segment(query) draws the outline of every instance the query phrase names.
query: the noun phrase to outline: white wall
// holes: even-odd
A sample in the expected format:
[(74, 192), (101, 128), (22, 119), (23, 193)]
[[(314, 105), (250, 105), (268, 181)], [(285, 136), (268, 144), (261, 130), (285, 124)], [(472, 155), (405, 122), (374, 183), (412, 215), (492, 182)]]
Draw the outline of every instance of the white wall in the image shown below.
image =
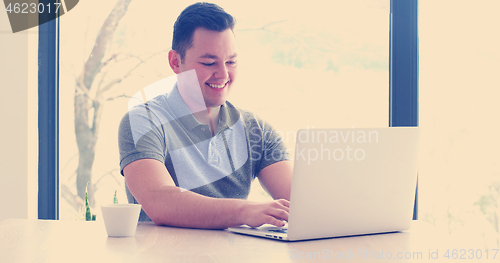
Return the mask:
[(36, 63), (37, 59), (36, 50), (36, 43), (37, 33), (36, 29), (12, 34), (5, 9), (0, 7), (0, 116), (0, 133), (1, 137), (0, 158), (0, 220), (11, 218), (36, 218), (37, 174), (37, 123), (36, 110), (37, 106)]

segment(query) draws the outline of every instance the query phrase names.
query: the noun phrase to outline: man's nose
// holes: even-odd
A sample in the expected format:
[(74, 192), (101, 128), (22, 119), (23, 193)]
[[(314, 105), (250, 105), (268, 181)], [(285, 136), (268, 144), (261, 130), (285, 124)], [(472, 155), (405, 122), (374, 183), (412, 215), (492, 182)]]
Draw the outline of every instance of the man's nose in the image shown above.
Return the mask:
[(226, 65), (225, 64), (220, 66), (219, 66), (214, 74), (215, 78), (220, 79), (228, 79), (229, 77), (228, 69)]

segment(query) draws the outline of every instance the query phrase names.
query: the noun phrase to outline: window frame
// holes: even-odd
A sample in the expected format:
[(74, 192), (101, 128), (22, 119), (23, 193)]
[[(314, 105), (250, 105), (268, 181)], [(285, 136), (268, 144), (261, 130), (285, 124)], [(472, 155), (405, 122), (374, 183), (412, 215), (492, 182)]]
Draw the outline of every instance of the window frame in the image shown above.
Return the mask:
[[(38, 66), (39, 103), (38, 110), (39, 131), (38, 204), (38, 219), (52, 219), (57, 220), (59, 216), (59, 193), (58, 132), (59, 68), (59, 19), (57, 18), (39, 26)], [(389, 75), (389, 127), (404, 126), (418, 126), (418, 44), (418, 0), (391, 0), (390, 4)], [(413, 219), (417, 219), (418, 211), (418, 184), (417, 186), (415, 200)], [(40, 21), (48, 21), (47, 16), (55, 16), (56, 14), (42, 13), (38, 16)], [(46, 4), (55, 2), (58, 0), (40, 0), (40, 3)]]
[[(419, 53), (418, 30), (418, 0), (391, 0), (390, 23), (389, 60), (389, 127), (414, 126), (418, 126), (419, 109), (418, 104)], [(417, 178), (417, 186), (415, 194), (415, 199), (413, 215), (414, 220), (418, 220), (418, 176)]]
[[(38, 135), (39, 139), (38, 170), (38, 219), (51, 219), (55, 220), (59, 219), (59, 166), (58, 147), (59, 139), (58, 120), (59, 112), (58, 108), (59, 104), (59, 20), (56, 13), (43, 12), (39, 14), (39, 21), (50, 21), (39, 25), (38, 64)], [(41, 0), (38, 2), (44, 5), (56, 3), (59, 0)]]

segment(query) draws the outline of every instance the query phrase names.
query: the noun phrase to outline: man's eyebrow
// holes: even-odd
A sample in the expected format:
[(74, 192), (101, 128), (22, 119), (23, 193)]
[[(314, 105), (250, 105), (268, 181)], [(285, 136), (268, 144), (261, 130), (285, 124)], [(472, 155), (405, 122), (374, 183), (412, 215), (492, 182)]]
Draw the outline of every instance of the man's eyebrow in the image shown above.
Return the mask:
[(207, 54), (200, 56), (200, 58), (204, 58), (217, 59), (218, 57), (214, 55), (208, 54), (207, 52)]
[[(200, 58), (204, 58), (215, 59), (219, 58), (216, 55), (208, 54), (209, 53), (205, 54), (199, 57)], [(232, 59), (238, 56), (237, 55), (236, 53), (232, 55), (228, 58)]]

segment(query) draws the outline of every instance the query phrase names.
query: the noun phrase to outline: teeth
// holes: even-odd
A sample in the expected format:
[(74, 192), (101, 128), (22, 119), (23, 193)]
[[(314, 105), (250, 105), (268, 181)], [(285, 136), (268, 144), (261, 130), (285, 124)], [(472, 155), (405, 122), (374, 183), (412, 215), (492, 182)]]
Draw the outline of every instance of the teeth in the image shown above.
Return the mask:
[(207, 83), (207, 85), (208, 85), (213, 88), (222, 89), (226, 84), (225, 82), (223, 85), (219, 85)]

